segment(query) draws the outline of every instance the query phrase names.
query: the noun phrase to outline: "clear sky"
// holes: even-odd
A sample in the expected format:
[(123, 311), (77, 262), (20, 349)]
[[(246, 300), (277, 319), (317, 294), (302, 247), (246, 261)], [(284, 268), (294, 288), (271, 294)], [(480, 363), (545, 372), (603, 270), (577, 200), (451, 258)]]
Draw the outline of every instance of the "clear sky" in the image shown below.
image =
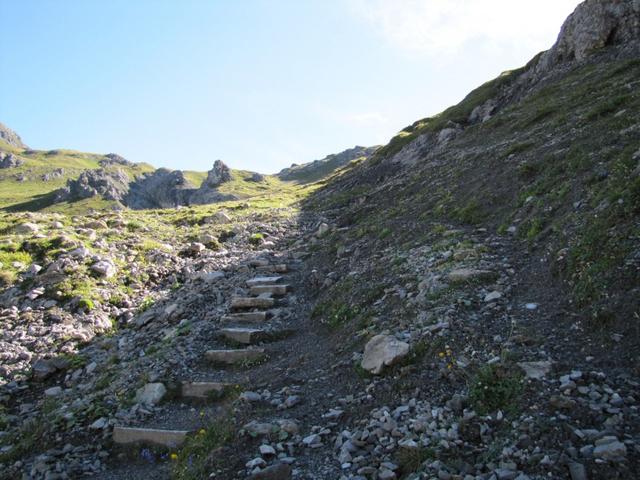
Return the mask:
[(292, 163), (304, 163), (355, 145), (381, 144), (411, 122), (433, 114), (460, 100), (473, 88), (505, 70), (523, 65), (536, 53), (553, 45), (565, 17), (577, 6), (578, 0), (259, 0), (0, 0), (3, 45), (0, 51), (0, 121), (17, 131), (30, 147), (40, 149), (67, 148), (101, 153), (116, 152), (131, 160), (177, 169), (208, 170), (218, 157), (233, 167), (272, 173)]

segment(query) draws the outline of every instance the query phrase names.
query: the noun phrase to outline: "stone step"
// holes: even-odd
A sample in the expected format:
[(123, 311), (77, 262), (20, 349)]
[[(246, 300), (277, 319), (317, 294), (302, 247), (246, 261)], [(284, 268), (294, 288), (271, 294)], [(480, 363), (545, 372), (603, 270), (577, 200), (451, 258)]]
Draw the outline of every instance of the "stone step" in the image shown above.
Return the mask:
[(205, 399), (223, 395), (225, 391), (233, 386), (232, 384), (216, 382), (183, 382), (181, 389), (181, 396), (188, 398), (198, 398)]
[(265, 350), (257, 348), (253, 349), (220, 350), (210, 350), (205, 352), (205, 357), (210, 361), (230, 365), (238, 364), (244, 362), (252, 362), (260, 360), (265, 357)]
[(255, 277), (251, 279), (246, 281), (247, 286), (251, 287), (259, 285), (269, 285), (278, 283), (282, 280), (283, 276), (261, 276), (259, 277)]
[(224, 328), (219, 331), (220, 335), (229, 340), (246, 345), (255, 344), (267, 338), (268, 334), (264, 330), (248, 328)]
[(249, 312), (235, 313), (223, 316), (221, 320), (222, 322), (229, 323), (237, 322), (240, 323), (262, 323), (266, 321), (268, 316), (267, 312), (263, 311), (258, 311), (254, 312)]
[(285, 295), (289, 289), (289, 285), (259, 285), (250, 287), (250, 294), (258, 296), (264, 294), (281, 295)]
[(256, 270), (262, 272), (287, 273), (288, 271), (288, 266), (285, 264), (275, 264), (273, 265), (264, 265), (258, 266), (257, 265)]
[(231, 309), (256, 308), (269, 308), (275, 305), (275, 301), (273, 298), (261, 297), (233, 297), (231, 300)]
[(113, 432), (113, 441), (117, 444), (122, 444), (141, 443), (158, 445), (173, 448), (180, 446), (186, 439), (189, 432), (187, 431), (144, 428), (123, 427), (115, 426)]
[(253, 259), (249, 261), (249, 266), (254, 267), (265, 267), (269, 266), (269, 260), (265, 259), (261, 259), (257, 258), (259, 259)]

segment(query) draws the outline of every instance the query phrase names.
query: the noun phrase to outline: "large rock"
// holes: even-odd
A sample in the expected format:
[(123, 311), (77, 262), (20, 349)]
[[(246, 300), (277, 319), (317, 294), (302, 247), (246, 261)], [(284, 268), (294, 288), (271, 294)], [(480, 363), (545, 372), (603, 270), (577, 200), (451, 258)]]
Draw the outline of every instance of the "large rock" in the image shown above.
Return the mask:
[(55, 202), (70, 201), (75, 201), (100, 196), (106, 200), (117, 201), (123, 201), (129, 190), (129, 177), (125, 172), (119, 169), (112, 171), (107, 171), (102, 169), (84, 171), (76, 180), (69, 179), (66, 186), (56, 192)]
[(229, 167), (220, 160), (216, 160), (212, 168), (208, 173), (207, 177), (200, 188), (208, 188), (212, 189), (218, 187), (223, 183), (227, 182), (231, 180), (231, 173)]
[(409, 353), (409, 344), (398, 340), (394, 337), (387, 335), (376, 335), (366, 344), (363, 357), (361, 364), (362, 368), (374, 374), (379, 374), (385, 366), (389, 366), (395, 364)]
[(152, 173), (147, 174), (139, 178), (130, 185), (130, 189), (127, 195), (124, 199), (124, 203), (131, 208), (136, 209), (165, 208), (172, 208), (189, 204), (189, 200), (193, 193), (196, 189), (186, 178), (182, 172), (177, 170), (173, 171), (164, 168), (160, 168)]

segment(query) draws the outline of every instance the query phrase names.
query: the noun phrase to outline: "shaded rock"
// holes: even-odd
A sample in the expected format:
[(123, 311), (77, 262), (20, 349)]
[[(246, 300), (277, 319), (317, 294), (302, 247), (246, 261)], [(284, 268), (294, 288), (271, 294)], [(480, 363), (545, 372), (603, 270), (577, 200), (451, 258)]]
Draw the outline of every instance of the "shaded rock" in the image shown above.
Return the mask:
[(257, 480), (287, 480), (292, 478), (292, 469), (288, 464), (282, 463), (270, 466), (258, 472), (251, 475), (248, 479)]

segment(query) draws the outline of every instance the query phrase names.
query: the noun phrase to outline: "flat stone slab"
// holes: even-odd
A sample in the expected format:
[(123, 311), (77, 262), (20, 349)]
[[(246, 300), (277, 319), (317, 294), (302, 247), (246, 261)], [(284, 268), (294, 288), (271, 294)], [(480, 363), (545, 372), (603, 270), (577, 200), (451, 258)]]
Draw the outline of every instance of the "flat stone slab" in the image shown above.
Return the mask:
[(148, 428), (139, 428), (123, 427), (115, 426), (113, 432), (113, 441), (117, 444), (148, 443), (167, 447), (171, 448), (179, 446), (185, 441), (189, 431), (152, 429)]
[(204, 353), (207, 360), (217, 363), (221, 363), (229, 365), (232, 365), (244, 362), (251, 362), (261, 360), (265, 355), (265, 350), (256, 348), (257, 349), (246, 349), (224, 350), (210, 350)]
[(242, 328), (227, 328), (219, 330), (219, 334), (229, 340), (248, 345), (264, 340), (267, 336), (266, 332), (260, 329)]
[(487, 270), (483, 270), (467, 268), (462, 268), (451, 271), (447, 276), (448, 280), (453, 283), (472, 282), (489, 282), (495, 280), (498, 276), (495, 272)]
[(284, 273), (288, 272), (288, 266), (285, 264), (275, 264), (273, 265), (265, 265), (256, 267), (257, 272), (258, 271), (265, 272)]
[(236, 313), (223, 316), (221, 320), (224, 322), (253, 323), (251, 322), (261, 323), (267, 321), (267, 312), (263, 311), (257, 312), (248, 312)]
[(216, 382), (186, 382), (182, 384), (181, 393), (181, 397), (194, 398), (201, 398), (205, 399), (216, 394), (223, 394), (226, 389), (232, 386), (232, 384)]
[(251, 287), (259, 285), (269, 285), (278, 283), (282, 280), (283, 276), (263, 276), (261, 277), (255, 277), (252, 279), (246, 281), (247, 286)]
[(289, 289), (289, 285), (258, 285), (250, 288), (250, 295), (261, 295), (265, 293), (275, 295), (285, 295)]
[(269, 308), (275, 305), (275, 301), (273, 298), (259, 297), (233, 297), (231, 300), (231, 308), (235, 309), (250, 308)]

